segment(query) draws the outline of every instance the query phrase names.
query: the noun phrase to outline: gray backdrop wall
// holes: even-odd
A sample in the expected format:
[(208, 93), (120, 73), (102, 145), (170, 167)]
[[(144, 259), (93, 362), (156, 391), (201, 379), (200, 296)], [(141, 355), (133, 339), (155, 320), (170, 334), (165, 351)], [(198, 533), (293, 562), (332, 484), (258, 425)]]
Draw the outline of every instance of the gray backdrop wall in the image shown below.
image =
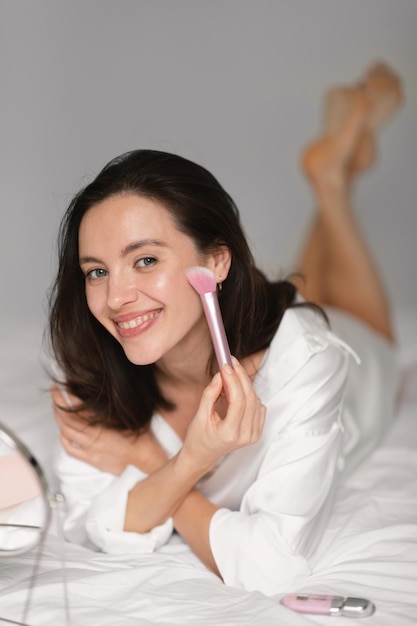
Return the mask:
[(55, 267), (55, 238), (60, 219), (72, 195), (115, 155), (138, 146), (175, 151), (209, 167), (237, 201), (257, 259), (269, 275), (289, 271), (312, 214), (313, 199), (297, 164), (302, 148), (318, 132), (323, 94), (329, 85), (355, 81), (374, 59), (385, 58), (403, 75), (408, 100), (397, 119), (382, 132), (379, 166), (359, 184), (356, 197), (359, 217), (392, 296), (403, 306), (417, 304), (417, 203), (417, 1), (409, 0), (0, 0), (0, 124), (1, 184), (0, 276), (2, 325), (10, 322), (43, 324), (47, 290)]

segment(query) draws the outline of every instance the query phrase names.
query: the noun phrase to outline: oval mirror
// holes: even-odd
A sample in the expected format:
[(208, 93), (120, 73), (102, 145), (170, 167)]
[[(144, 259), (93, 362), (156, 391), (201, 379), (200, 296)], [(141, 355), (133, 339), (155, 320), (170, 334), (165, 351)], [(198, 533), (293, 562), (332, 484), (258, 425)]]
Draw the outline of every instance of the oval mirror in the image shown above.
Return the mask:
[(50, 510), (47, 483), (41, 468), (26, 446), (10, 431), (4, 425), (0, 424), (0, 556), (12, 556), (26, 552), (39, 543), (47, 529), (50, 517)]

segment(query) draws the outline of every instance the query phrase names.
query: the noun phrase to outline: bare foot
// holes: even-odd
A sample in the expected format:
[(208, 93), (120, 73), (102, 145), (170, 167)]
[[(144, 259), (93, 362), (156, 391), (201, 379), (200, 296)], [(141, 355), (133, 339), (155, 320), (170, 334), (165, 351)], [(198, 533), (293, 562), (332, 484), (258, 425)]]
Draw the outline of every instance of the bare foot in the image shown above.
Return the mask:
[(403, 92), (400, 77), (386, 64), (380, 62), (371, 67), (365, 79), (365, 89), (370, 101), (370, 107), (369, 127), (375, 132), (379, 130), (388, 120), (403, 102)]
[(377, 133), (392, 116), (402, 103), (403, 99), (403, 92), (400, 78), (387, 64), (380, 62), (372, 66), (369, 70), (364, 80), (364, 87), (369, 103), (369, 109), (368, 118), (365, 131), (360, 141), (354, 158), (352, 164), (353, 171), (360, 172), (369, 168), (374, 163), (376, 150), (375, 145), (375, 137)]
[(303, 168), (309, 179), (316, 184), (327, 181), (349, 179), (359, 143), (367, 127), (367, 121), (369, 113), (369, 105), (364, 86), (359, 85), (351, 88), (337, 88), (327, 92), (324, 121), (324, 134), (317, 140), (307, 147), (302, 157)]
[(347, 180), (371, 167), (375, 160), (376, 154), (375, 135), (401, 105), (403, 96), (400, 78), (388, 65), (380, 62), (372, 66), (368, 71), (363, 82), (351, 88), (343, 87), (334, 88), (326, 94), (323, 125), (323, 136), (307, 148), (302, 158), (304, 171), (313, 182), (324, 176), (328, 177), (330, 170), (337, 171), (345, 176)]

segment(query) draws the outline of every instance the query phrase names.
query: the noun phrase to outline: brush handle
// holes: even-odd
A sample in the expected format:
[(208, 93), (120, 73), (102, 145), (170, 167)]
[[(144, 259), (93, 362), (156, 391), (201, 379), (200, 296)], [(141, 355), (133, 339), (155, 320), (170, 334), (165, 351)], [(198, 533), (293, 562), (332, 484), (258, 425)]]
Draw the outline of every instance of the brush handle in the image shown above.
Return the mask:
[(224, 365), (228, 364), (232, 367), (231, 355), (220, 310), (217, 294), (216, 292), (201, 293), (201, 298), (205, 314), (209, 328), (216, 356), (220, 371)]

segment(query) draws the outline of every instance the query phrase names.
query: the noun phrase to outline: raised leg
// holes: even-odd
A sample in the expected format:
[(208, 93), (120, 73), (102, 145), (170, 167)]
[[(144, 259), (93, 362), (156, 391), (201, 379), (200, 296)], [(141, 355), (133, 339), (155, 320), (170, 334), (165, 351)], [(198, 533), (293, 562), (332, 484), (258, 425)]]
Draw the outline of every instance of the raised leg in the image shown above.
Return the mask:
[(400, 80), (386, 65), (378, 64), (370, 69), (363, 82), (351, 88), (339, 88), (329, 92), (326, 101), (323, 136), (307, 148), (303, 156), (303, 168), (314, 192), (317, 203), (317, 211), (296, 270), (305, 277), (303, 281), (297, 281), (297, 285), (306, 299), (340, 308), (360, 318), (389, 339), (393, 337), (388, 299), (371, 254), (361, 233), (351, 205), (351, 197), (353, 182), (356, 175), (370, 167), (375, 160), (375, 134), (400, 104), (402, 99)]

